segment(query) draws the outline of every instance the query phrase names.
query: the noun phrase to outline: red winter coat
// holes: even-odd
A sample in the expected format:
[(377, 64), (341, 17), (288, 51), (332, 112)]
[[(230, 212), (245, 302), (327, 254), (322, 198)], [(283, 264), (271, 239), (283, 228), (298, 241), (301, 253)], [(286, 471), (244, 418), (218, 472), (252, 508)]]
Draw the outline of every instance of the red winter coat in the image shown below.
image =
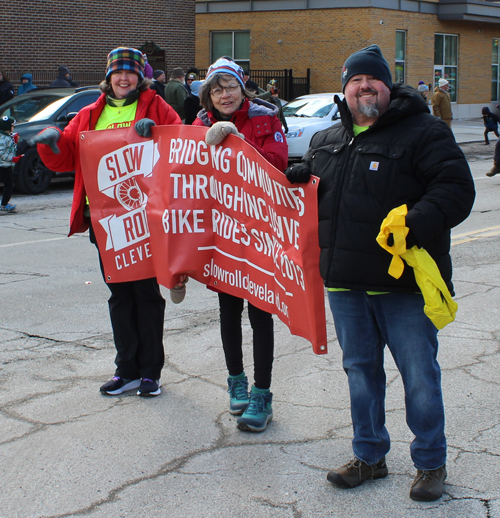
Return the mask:
[[(235, 112), (231, 119), (240, 133), (244, 134), (246, 142), (253, 146), (260, 154), (274, 166), (282, 172), (286, 169), (288, 160), (288, 148), (285, 137), (282, 130), (282, 125), (276, 114), (278, 110), (274, 106), (259, 99), (254, 99), (250, 102), (246, 98), (240, 109)], [(198, 116), (198, 118), (193, 122), (193, 126), (210, 126), (217, 122), (212, 112), (204, 110)]]
[[(85, 232), (89, 227), (89, 220), (84, 217), (85, 197), (85, 191), (83, 177), (85, 173), (82, 169), (79, 157), (80, 132), (95, 129), (96, 124), (106, 104), (106, 97), (103, 93), (96, 102), (82, 109), (78, 114), (68, 125), (61, 134), (57, 144), (60, 150), (60, 154), (54, 154), (48, 145), (38, 144), (37, 149), (44, 164), (50, 169), (57, 172), (75, 171), (75, 179), (73, 199), (71, 211), (69, 235), (80, 232)], [(140, 93), (134, 122), (144, 118), (152, 119), (158, 125), (181, 124), (181, 120), (175, 111), (154, 91), (149, 89)], [(103, 131), (114, 131), (111, 129)]]

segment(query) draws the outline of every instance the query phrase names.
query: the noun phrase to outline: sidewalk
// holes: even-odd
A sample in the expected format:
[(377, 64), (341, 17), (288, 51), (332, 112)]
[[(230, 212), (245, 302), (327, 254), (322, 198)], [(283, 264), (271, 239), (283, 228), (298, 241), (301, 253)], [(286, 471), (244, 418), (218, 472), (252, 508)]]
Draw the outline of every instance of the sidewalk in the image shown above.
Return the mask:
[[(433, 503), (413, 502), (408, 495), (415, 472), (409, 453), (412, 436), (406, 424), (403, 385), (390, 354), (386, 353), (387, 389), (387, 423), (393, 443), (387, 459), (390, 476), (380, 481), (368, 481), (354, 490), (340, 490), (327, 482), (326, 473), (352, 458), (352, 432), (348, 386), (327, 300), (328, 355), (315, 356), (308, 342), (293, 335), (275, 318), (276, 353), (273, 372), (274, 418), (264, 434), (246, 434), (236, 429), (236, 419), (228, 413), (227, 376), (220, 339), (218, 303), (215, 294), (194, 280), (188, 284), (185, 302), (173, 306), (166, 290), (165, 342), (166, 364), (162, 374), (162, 394), (156, 398), (139, 398), (132, 392), (119, 397), (102, 397), (98, 387), (112, 375), (115, 352), (106, 302), (110, 292), (102, 281), (95, 248), (84, 234), (66, 238), (71, 193), (66, 191), (23, 197), (23, 212), (2, 219), (0, 325), (0, 518), (225, 518), (245, 516), (254, 518), (500, 518), (500, 418), (498, 408), (500, 396), (500, 258), (498, 215), (500, 179), (484, 177), (491, 161), (475, 160), (471, 164), (478, 195), (472, 216), (454, 232), (454, 281), (459, 309), (456, 321), (441, 331), (439, 336), (448, 447), (448, 477), (443, 498)], [(479, 121), (454, 121), (454, 131), (460, 142), (482, 139)], [(244, 351), (248, 377), (252, 378), (251, 328), (244, 313)]]
[[(474, 119), (454, 119), (452, 122), (452, 130), (455, 136), (457, 143), (484, 141), (484, 126), (482, 118), (476, 118)], [(492, 141), (494, 144), (494, 135), (490, 133), (492, 137)]]

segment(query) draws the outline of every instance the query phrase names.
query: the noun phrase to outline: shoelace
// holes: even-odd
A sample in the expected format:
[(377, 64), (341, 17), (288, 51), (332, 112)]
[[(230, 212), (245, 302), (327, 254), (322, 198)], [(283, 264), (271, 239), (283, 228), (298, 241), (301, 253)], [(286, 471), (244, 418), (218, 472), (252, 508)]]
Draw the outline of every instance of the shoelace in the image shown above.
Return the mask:
[(231, 397), (235, 398), (239, 400), (248, 399), (248, 383), (244, 380), (232, 380), (231, 383), (230, 393)]
[(260, 394), (252, 394), (251, 397), (250, 402), (245, 411), (246, 414), (254, 415), (258, 415), (260, 413), (264, 411), (265, 403), (265, 399), (264, 395)]
[(427, 481), (431, 480), (435, 474), (435, 473), (432, 472), (436, 470), (431, 471), (427, 470), (422, 470), (420, 476), (418, 480)]

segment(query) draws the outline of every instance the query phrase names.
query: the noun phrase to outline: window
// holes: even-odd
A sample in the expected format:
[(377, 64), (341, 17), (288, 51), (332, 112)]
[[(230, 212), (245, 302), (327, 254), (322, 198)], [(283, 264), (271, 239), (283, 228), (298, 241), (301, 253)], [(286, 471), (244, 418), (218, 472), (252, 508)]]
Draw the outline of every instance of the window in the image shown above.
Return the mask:
[(492, 39), (492, 80), (491, 101), (500, 101), (499, 82), (499, 78), (500, 58), (499, 47), (500, 39)]
[(396, 43), (395, 76), (395, 82), (399, 82), (403, 83), (405, 80), (405, 72), (406, 50), (406, 31), (396, 31)]
[(230, 57), (244, 69), (250, 69), (250, 32), (246, 31), (230, 32), (213, 32), (211, 35), (212, 39), (211, 44), (211, 61), (212, 63), (222, 56), (226, 56)]
[(457, 96), (458, 62), (458, 36), (454, 35), (440, 34), (435, 34), (434, 76), (434, 85), (437, 86), (439, 79), (443, 78), (447, 80), (450, 86), (448, 91), (451, 97), (451, 102), (457, 102)]

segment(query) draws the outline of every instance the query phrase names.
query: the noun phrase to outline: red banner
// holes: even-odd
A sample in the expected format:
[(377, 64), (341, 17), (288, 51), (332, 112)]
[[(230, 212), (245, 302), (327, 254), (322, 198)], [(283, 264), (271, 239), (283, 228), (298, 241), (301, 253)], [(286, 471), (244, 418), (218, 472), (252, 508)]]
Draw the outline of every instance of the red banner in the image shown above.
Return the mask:
[(231, 135), (219, 146), (208, 146), (204, 140), (206, 128), (187, 126), (162, 126), (153, 128), (153, 136), (150, 140), (138, 137), (133, 128), (82, 133), (81, 156), (93, 224), (108, 282), (121, 282), (156, 276), (160, 284), (172, 288), (181, 274), (186, 274), (214, 289), (246, 299), (259, 308), (276, 315), (289, 327), (290, 331), (311, 341), (315, 354), (325, 354), (327, 349), (323, 283), (319, 274), (319, 251), (317, 225), (317, 178), (305, 185), (293, 185), (244, 140)]

